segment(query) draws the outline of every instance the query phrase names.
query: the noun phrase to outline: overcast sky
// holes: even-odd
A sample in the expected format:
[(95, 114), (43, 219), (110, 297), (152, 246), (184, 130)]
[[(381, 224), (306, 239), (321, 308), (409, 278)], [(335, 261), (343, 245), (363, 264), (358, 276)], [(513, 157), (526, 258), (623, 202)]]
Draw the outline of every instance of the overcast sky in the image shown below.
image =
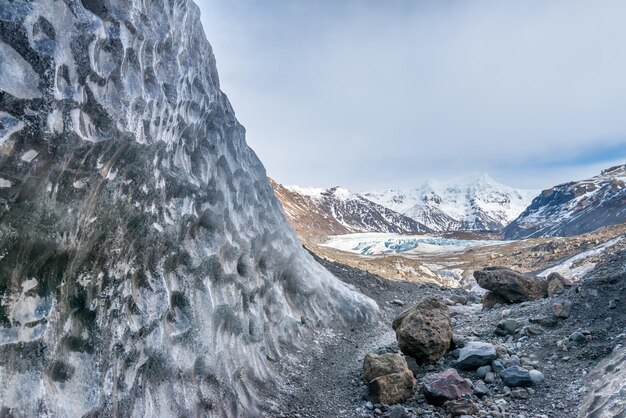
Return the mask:
[(602, 168), (626, 161), (626, 4), (623, 0), (503, 1), (309, 0), (195, 0), (202, 8), (204, 27), (215, 53), (223, 91), (229, 96), (240, 122), (246, 127), (248, 144), (257, 152), (270, 175), (282, 183), (315, 186), (341, 185), (356, 190), (409, 187), (429, 178), (447, 179), (478, 171), (488, 173), (498, 181), (517, 187), (542, 188), (595, 174)]

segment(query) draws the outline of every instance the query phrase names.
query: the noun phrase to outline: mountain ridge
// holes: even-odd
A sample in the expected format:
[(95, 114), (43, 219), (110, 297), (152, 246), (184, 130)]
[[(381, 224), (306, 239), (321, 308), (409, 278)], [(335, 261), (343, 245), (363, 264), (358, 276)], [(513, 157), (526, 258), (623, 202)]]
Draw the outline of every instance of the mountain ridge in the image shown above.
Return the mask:
[(604, 170), (599, 174), (587, 179), (563, 183), (543, 191), (536, 197), (525, 211), (502, 230), (506, 239), (521, 239), (535, 237), (558, 236), (568, 236), (577, 235), (619, 223), (626, 222), (626, 164), (614, 166)]
[(295, 185), (282, 185), (269, 179), (292, 225), (305, 240), (319, 241), (322, 237), (358, 232), (381, 232), (412, 233), (462, 231), (499, 231), (523, 211), (539, 191), (531, 190), (520, 190), (499, 184), (485, 174), (475, 173), (463, 179), (443, 181), (428, 180), (415, 189), (354, 192), (339, 186), (327, 188), (306, 187)]
[(310, 188), (299, 186), (285, 186), (281, 185), (270, 178), (270, 182), (278, 199), (282, 203), (285, 214), (292, 227), (297, 231), (301, 238), (308, 242), (319, 243), (329, 236), (360, 232), (388, 232), (408, 234), (432, 232), (429, 228), (418, 222), (340, 187), (322, 188)]

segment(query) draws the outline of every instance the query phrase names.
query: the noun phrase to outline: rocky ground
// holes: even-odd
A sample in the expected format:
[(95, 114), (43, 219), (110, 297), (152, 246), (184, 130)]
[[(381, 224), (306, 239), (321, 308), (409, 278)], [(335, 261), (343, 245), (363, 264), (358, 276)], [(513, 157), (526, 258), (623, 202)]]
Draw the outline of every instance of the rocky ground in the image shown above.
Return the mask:
[[(387, 280), (380, 276), (338, 263), (318, 258), (338, 278), (356, 287), (380, 305), (382, 318), (379, 325), (362, 329), (354, 329), (342, 335), (328, 336), (318, 355), (294, 374), (288, 383), (293, 392), (283, 403), (283, 417), (438, 417), (462, 415), (492, 417), (575, 417), (594, 383), (586, 378), (599, 362), (626, 343), (626, 251), (618, 246), (598, 257), (597, 266), (578, 283), (551, 297), (516, 304), (496, 305), (493, 309), (484, 310), (477, 295), (461, 289), (448, 289), (433, 285)], [(369, 353), (401, 353), (391, 323), (403, 310), (429, 295), (439, 297), (449, 305), (455, 345), (434, 364), (418, 366), (407, 356), (408, 364), (416, 377), (417, 387), (401, 405), (387, 405), (371, 402), (367, 387), (362, 383), (363, 358)], [(508, 366), (519, 364), (524, 370), (539, 370), (544, 379), (527, 387), (507, 386), (494, 370), (487, 376), (487, 370), (458, 370), (459, 376), (470, 379), (473, 388), (462, 400), (438, 406), (425, 401), (423, 385), (432, 375), (457, 366), (458, 348), (476, 341), (493, 345), (502, 364)], [(592, 408), (603, 402), (592, 398)], [(580, 416), (614, 416), (586, 413)], [(499, 336), (494, 333), (500, 326)]]
[[(373, 273), (392, 280), (403, 281), (426, 284), (432, 283), (447, 287), (456, 286), (471, 287), (474, 283), (472, 274), (474, 270), (490, 266), (507, 266), (522, 272), (538, 272), (555, 266), (570, 258), (582, 253), (591, 251), (616, 238), (626, 235), (626, 224), (620, 224), (575, 237), (560, 237), (538, 238), (477, 247), (458, 252), (447, 252), (427, 254), (422, 253), (416, 254), (409, 252), (400, 255), (364, 256), (314, 244), (306, 243), (307, 247), (323, 258)], [(448, 233), (441, 236), (465, 239), (499, 239), (493, 235), (462, 233)], [(591, 257), (577, 262), (580, 264), (598, 262), (599, 258)], [(626, 239), (616, 245), (626, 248)]]

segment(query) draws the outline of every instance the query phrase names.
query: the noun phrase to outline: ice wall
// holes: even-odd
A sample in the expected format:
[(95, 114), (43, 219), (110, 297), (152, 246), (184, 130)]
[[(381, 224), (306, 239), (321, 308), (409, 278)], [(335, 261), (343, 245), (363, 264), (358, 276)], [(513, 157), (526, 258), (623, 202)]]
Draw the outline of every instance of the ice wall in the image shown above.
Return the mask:
[(200, 23), (198, 8), (189, 0), (1, 0), (0, 5), (0, 321), (0, 415), (9, 412), (17, 416), (247, 416), (269, 411), (282, 388), (282, 372), (300, 357), (308, 356), (309, 341), (319, 328), (350, 325), (370, 320), (376, 307), (336, 280), (305, 253), (287, 224), (268, 183), (263, 166), (245, 143), (245, 134), (219, 84), (215, 60)]

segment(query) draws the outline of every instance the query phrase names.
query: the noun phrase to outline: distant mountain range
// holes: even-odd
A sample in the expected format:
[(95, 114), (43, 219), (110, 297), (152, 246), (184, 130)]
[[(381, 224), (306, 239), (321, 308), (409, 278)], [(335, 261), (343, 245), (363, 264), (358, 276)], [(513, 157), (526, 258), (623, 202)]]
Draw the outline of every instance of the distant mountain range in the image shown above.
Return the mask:
[(286, 215), (291, 225), (302, 238), (310, 242), (320, 242), (329, 236), (360, 232), (426, 233), (432, 231), (422, 224), (410, 218), (371, 201), (340, 187), (326, 189), (295, 186), (283, 186), (270, 179), (276, 195), (282, 204)]
[(475, 174), (465, 178), (448, 181), (429, 180), (414, 189), (377, 191), (361, 193), (361, 196), (413, 219), (436, 231), (499, 231), (519, 215), (540, 191), (515, 189), (498, 183), (485, 174)]
[(296, 186), (283, 186), (271, 180), (276, 194), (283, 205), (287, 218), (300, 235), (309, 241), (316, 242), (328, 236), (359, 232), (377, 232), (420, 233), (446, 231), (479, 230), (498, 231), (523, 211), (538, 191), (517, 190), (500, 184), (485, 175), (474, 175), (462, 180), (447, 182), (430, 180), (418, 188), (403, 191), (395, 190), (355, 193), (340, 187), (326, 189)]
[(546, 190), (537, 196), (523, 213), (503, 230), (504, 237), (508, 239), (522, 239), (532, 237), (559, 236), (571, 236), (590, 232), (605, 226), (626, 222), (626, 165), (620, 165), (605, 170), (599, 175), (589, 179), (562, 184)]
[(498, 183), (485, 174), (475, 174), (462, 179), (447, 181), (429, 180), (414, 189), (373, 191), (357, 193), (338, 187), (326, 189), (295, 186), (284, 186), (271, 182), (291, 224), (304, 239), (317, 242), (331, 235), (339, 235), (356, 232), (384, 232), (411, 233), (461, 231), (501, 231), (505, 239), (522, 239), (531, 237), (566, 236), (582, 234), (606, 226), (626, 222), (626, 164), (605, 170), (601, 174), (590, 179), (563, 184), (543, 191), (515, 189)]

